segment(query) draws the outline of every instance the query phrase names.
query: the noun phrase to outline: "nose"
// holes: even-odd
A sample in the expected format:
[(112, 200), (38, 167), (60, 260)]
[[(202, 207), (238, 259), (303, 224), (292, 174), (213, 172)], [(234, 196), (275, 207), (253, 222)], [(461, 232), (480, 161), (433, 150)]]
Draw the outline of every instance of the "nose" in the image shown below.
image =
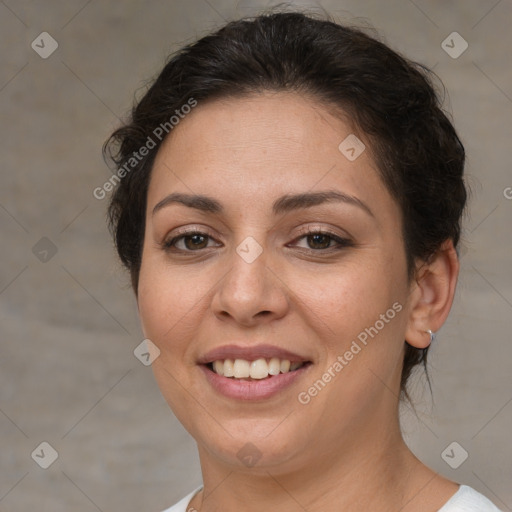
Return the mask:
[(287, 286), (278, 276), (277, 272), (270, 267), (269, 250), (264, 250), (254, 261), (246, 260), (234, 250), (227, 263), (231, 268), (220, 282), (212, 300), (212, 308), (215, 315), (223, 321), (229, 320), (247, 327), (269, 322), (284, 316), (289, 306), (288, 301)]

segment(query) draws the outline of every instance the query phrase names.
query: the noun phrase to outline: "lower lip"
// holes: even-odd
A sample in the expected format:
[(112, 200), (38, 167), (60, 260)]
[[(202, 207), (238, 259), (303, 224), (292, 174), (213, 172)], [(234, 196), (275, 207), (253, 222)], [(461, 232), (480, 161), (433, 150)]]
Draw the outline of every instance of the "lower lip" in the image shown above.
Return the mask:
[(296, 381), (301, 378), (311, 365), (308, 364), (294, 371), (276, 375), (265, 379), (249, 381), (221, 376), (211, 370), (205, 365), (199, 365), (209, 383), (216, 391), (225, 396), (231, 398), (246, 401), (252, 401), (268, 399), (292, 385)]

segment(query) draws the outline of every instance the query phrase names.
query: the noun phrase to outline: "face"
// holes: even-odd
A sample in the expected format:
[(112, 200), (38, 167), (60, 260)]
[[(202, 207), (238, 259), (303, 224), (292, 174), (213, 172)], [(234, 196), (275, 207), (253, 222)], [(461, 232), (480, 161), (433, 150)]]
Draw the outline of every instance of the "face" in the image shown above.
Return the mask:
[(325, 460), (382, 435), (384, 425), (395, 426), (409, 292), (400, 211), (378, 175), (365, 134), (356, 134), (367, 146), (360, 155), (340, 143), (356, 131), (350, 124), (313, 99), (290, 93), (265, 94), (238, 99), (218, 100), (199, 105), (176, 126), (157, 154), (148, 191), (146, 226), (138, 293), (139, 311), (144, 333), (161, 351), (152, 366), (161, 391), (178, 418), (197, 441), (201, 451), (221, 463), (242, 468), (257, 460), (257, 468), (280, 470)]

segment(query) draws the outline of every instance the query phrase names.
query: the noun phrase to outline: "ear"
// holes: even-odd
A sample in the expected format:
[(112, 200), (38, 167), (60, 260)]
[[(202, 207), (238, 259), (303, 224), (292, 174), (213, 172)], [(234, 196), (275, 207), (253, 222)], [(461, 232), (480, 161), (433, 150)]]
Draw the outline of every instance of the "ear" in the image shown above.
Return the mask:
[(439, 330), (447, 318), (453, 302), (460, 265), (452, 240), (446, 240), (434, 255), (417, 270), (415, 281), (411, 286), (411, 295), (409, 305), (409, 316), (405, 339), (409, 345), (422, 349), (427, 347), (430, 343), (430, 336), (428, 330), (435, 332)]

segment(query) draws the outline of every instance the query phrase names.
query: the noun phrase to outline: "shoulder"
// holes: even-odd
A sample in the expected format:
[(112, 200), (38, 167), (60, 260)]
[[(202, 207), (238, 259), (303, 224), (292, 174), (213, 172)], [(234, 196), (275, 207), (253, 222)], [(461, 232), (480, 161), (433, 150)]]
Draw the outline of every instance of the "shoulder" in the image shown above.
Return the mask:
[(202, 489), (202, 485), (191, 492), (174, 505), (167, 509), (161, 512), (194, 512), (194, 509), (188, 510), (187, 508), (194, 495)]
[(465, 485), (461, 485), (458, 490), (438, 512), (501, 512), (489, 499), (471, 487)]

